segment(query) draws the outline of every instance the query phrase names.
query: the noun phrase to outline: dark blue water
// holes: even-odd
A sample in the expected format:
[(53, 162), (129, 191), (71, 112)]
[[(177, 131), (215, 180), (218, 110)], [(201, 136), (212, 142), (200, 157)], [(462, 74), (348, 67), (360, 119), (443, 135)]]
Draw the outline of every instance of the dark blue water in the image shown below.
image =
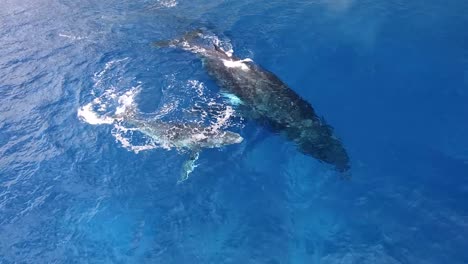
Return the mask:
[[(468, 2), (459, 0), (399, 1), (330, 0), (306, 1), (180, 1), (2, 0), (0, 11), (0, 263), (425, 263), (468, 263), (468, 47)], [(305, 99), (333, 126), (349, 152), (352, 162), (352, 180), (343, 180), (328, 166), (299, 153), (290, 142), (246, 120), (233, 118), (228, 125), (245, 138), (241, 144), (203, 151), (189, 180), (177, 184), (187, 153), (159, 148), (111, 124), (90, 124), (79, 114), (83, 107), (99, 98), (110, 108), (118, 106), (117, 98), (133, 91), (140, 111), (150, 117), (181, 118), (187, 106), (219, 97), (219, 89), (206, 73), (197, 57), (186, 52), (152, 47), (152, 41), (174, 38), (196, 27), (208, 28), (213, 38), (225, 47), (232, 47), (237, 57), (250, 58), (276, 74)]]

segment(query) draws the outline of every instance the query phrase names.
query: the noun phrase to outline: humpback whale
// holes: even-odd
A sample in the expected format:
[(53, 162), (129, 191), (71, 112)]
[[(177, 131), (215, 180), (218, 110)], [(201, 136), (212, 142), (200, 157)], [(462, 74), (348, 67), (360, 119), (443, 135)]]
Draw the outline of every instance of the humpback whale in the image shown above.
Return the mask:
[(183, 165), (179, 183), (188, 179), (189, 175), (197, 166), (196, 161), (198, 160), (200, 152), (205, 148), (218, 148), (229, 145), (241, 143), (244, 139), (238, 133), (222, 130), (218, 123), (209, 125), (196, 122), (164, 121), (145, 118), (137, 111), (136, 104), (132, 102), (134, 94), (125, 94), (125, 99), (119, 98), (119, 105), (112, 116), (97, 116), (93, 111), (91, 115), (88, 113), (96, 102), (101, 102), (99, 97), (92, 102), (82, 107), (78, 111), (78, 118), (91, 124), (114, 124), (120, 126), (123, 124), (130, 125), (130, 127), (125, 127), (125, 130), (137, 131), (149, 138), (156, 144), (165, 148), (186, 151), (190, 152), (190, 158)]
[(127, 106), (123, 111), (116, 116), (116, 119), (123, 120), (145, 135), (150, 138), (156, 143), (167, 148), (184, 149), (190, 151), (190, 159), (185, 162), (183, 166), (179, 183), (188, 179), (189, 174), (198, 166), (194, 163), (198, 160), (200, 152), (205, 148), (218, 148), (229, 145), (241, 143), (244, 139), (238, 133), (216, 129), (216, 128), (196, 123), (166, 122), (158, 120), (147, 120), (141, 117), (136, 114), (135, 106)]
[(333, 165), (338, 171), (343, 173), (349, 171), (350, 167), (349, 157), (341, 141), (334, 135), (332, 127), (326, 123), (324, 119), (318, 116), (310, 103), (305, 100), (290, 88), (274, 74), (258, 65), (250, 59), (241, 59), (225, 51), (213, 42), (211, 46), (200, 43), (204, 36), (203, 30), (197, 30), (185, 34), (182, 38), (166, 41), (155, 42), (154, 45), (159, 48), (166, 47), (180, 48), (195, 54), (201, 59), (204, 67), (208, 73), (220, 87), (223, 93), (232, 94), (241, 113), (274, 131), (282, 134), (296, 145), (298, 150), (304, 154), (314, 157), (320, 161)]
[(191, 151), (197, 152), (204, 148), (219, 148), (228, 145), (241, 143), (243, 139), (238, 133), (227, 131), (215, 130), (210, 127), (201, 126), (197, 123), (178, 123), (155, 121), (150, 121), (133, 118), (126, 121), (137, 128), (136, 129), (152, 139), (157, 143), (161, 145), (178, 149), (187, 149)]

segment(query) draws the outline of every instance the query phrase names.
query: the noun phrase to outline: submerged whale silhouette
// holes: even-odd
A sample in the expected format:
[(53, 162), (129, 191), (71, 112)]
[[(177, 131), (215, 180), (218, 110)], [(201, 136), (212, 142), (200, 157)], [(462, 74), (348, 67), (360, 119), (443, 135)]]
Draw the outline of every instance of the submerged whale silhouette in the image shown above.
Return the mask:
[(176, 47), (194, 53), (200, 57), (208, 73), (217, 83), (223, 91), (232, 94), (234, 98), (238, 98), (238, 105), (241, 113), (276, 132), (283, 134), (296, 145), (300, 152), (332, 165), (340, 172), (347, 172), (350, 168), (350, 163), (348, 155), (340, 140), (334, 136), (332, 128), (321, 118), (315, 112), (311, 104), (303, 99), (275, 75), (256, 64), (250, 59), (240, 59), (225, 51), (214, 43), (210, 46), (197, 44), (203, 37), (203, 33), (200, 29), (186, 34), (181, 38), (168, 41), (161, 41), (153, 43), (157, 47)]

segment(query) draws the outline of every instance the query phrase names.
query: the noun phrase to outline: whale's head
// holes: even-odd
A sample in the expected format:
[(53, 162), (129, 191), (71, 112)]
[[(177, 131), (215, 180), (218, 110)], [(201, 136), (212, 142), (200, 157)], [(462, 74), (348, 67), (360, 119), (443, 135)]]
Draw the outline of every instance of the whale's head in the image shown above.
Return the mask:
[(339, 140), (334, 138), (330, 138), (326, 141), (322, 142), (309, 141), (305, 140), (297, 142), (298, 144), (298, 149), (303, 153), (311, 156), (321, 161), (332, 165), (341, 173), (347, 173), (350, 169), (350, 162), (348, 154)]
[(341, 141), (332, 134), (332, 132), (328, 126), (301, 126), (299, 127), (290, 127), (287, 131), (287, 136), (295, 142), (299, 151), (320, 161), (334, 166), (337, 171), (344, 174), (348, 174), (351, 167), (349, 157)]
[(346, 151), (341, 143), (337, 140), (336, 142), (332, 143), (322, 150), (318, 151), (319, 159), (327, 163), (334, 165), (334, 166), (338, 172), (348, 175), (351, 167), (349, 157)]

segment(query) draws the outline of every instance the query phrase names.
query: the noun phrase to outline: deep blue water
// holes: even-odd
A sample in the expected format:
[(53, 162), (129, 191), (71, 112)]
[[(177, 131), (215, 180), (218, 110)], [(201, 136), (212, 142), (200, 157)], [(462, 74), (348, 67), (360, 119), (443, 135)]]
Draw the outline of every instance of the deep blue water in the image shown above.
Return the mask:
[[(448, 263), (455, 264), (468, 263), (468, 58), (468, 2), (460, 0), (370, 1), (354, 0), (280, 1), (179, 1), (0, 0), (0, 263), (361, 263)], [(204, 27), (226, 47), (232, 47), (237, 57), (249, 58), (276, 74), (305, 99), (333, 126), (349, 152), (352, 162), (352, 180), (343, 180), (329, 167), (299, 153), (290, 142), (246, 120), (235, 119), (229, 124), (246, 139), (241, 144), (203, 151), (196, 168), (187, 181), (177, 184), (187, 153), (157, 148), (136, 153), (116, 140), (119, 136), (130, 136), (110, 125), (91, 125), (78, 116), (79, 109), (97, 98), (111, 98), (135, 89), (141, 91), (135, 98), (140, 110), (150, 116), (163, 115), (166, 119), (182, 117), (186, 107), (198, 100), (217, 98), (219, 89), (206, 73), (197, 57), (186, 52), (152, 47), (152, 41), (174, 38), (196, 27)], [(135, 138), (133, 144), (146, 145), (145, 139)], [(168, 114), (162, 111), (175, 102)], [(195, 89), (203, 87), (202, 97)]]

